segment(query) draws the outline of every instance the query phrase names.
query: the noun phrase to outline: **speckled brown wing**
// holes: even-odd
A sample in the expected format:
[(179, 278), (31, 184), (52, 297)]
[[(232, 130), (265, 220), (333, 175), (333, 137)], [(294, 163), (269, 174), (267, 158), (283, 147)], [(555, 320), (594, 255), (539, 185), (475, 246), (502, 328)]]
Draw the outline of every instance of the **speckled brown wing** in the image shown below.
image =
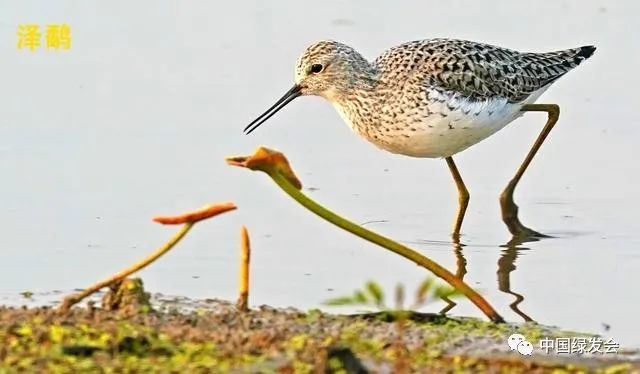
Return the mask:
[(547, 53), (525, 53), (490, 45), (468, 41), (444, 39), (432, 39), (407, 43), (391, 49), (382, 54), (374, 63), (386, 82), (399, 82), (403, 85), (420, 83), (425, 86), (464, 95), (470, 98), (483, 99), (499, 96), (507, 98), (509, 102), (521, 102), (534, 92), (553, 82), (591, 56), (595, 50), (594, 46), (589, 46)]

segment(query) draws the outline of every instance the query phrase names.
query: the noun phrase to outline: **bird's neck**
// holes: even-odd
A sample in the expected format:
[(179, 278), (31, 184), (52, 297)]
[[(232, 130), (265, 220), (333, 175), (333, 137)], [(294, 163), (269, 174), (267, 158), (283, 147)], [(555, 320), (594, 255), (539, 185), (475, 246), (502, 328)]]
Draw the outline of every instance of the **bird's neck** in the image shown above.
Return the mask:
[(336, 91), (329, 94), (327, 98), (334, 106), (342, 118), (355, 132), (365, 136), (377, 125), (377, 118), (375, 110), (377, 98), (377, 93), (376, 89), (377, 81), (370, 75), (365, 78), (355, 82), (350, 89), (342, 91)]
[(349, 70), (338, 80), (339, 84), (322, 94), (327, 100), (331, 102), (345, 122), (356, 132), (364, 136), (371, 128), (376, 126), (374, 109), (379, 89), (380, 81), (378, 71), (375, 66), (359, 55), (350, 61)]

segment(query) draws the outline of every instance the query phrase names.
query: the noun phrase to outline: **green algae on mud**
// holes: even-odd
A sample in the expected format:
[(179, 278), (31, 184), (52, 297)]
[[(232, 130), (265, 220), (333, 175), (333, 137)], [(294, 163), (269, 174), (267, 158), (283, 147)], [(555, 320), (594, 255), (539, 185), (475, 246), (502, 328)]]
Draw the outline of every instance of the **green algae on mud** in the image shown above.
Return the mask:
[(259, 308), (240, 314), (230, 302), (207, 300), (191, 311), (181, 311), (163, 304), (136, 314), (92, 308), (75, 308), (63, 316), (48, 308), (18, 308), (0, 307), (0, 373), (23, 370), (59, 372), (78, 371), (136, 371), (225, 372), (229, 371), (254, 372), (295, 372), (303, 373), (328, 370), (338, 372), (341, 367), (355, 370), (354, 365), (374, 371), (393, 371), (401, 367), (407, 372), (460, 370), (474, 372), (492, 370), (515, 372), (549, 372), (554, 370), (575, 371), (627, 372), (639, 367), (637, 363), (572, 357), (565, 361), (551, 360), (541, 357), (523, 358), (506, 350), (506, 339), (515, 328), (533, 342), (543, 336), (558, 336), (562, 333), (535, 324), (515, 325), (491, 323), (469, 318), (449, 318), (438, 315), (416, 313), (406, 322), (400, 340), (396, 324), (380, 313), (351, 316), (327, 314), (316, 310), (305, 313), (291, 309)]

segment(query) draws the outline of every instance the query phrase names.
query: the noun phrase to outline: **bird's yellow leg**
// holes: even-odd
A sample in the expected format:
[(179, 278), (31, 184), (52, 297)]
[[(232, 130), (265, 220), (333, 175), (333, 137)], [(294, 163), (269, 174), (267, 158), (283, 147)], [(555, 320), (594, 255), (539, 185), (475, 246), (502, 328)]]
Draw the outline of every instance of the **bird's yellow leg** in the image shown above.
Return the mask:
[(554, 104), (526, 104), (520, 110), (525, 112), (529, 111), (544, 112), (548, 113), (548, 119), (544, 127), (530, 150), (514, 176), (501, 194), (500, 199), (502, 218), (507, 227), (514, 237), (522, 238), (531, 237), (544, 237), (546, 236), (531, 229), (523, 225), (518, 218), (518, 206), (514, 203), (513, 196), (516, 187), (519, 181), (541, 146), (558, 120), (560, 109), (558, 105)]
[(459, 172), (456, 165), (453, 160), (451, 156), (445, 158), (450, 171), (452, 175), (458, 191), (458, 202), (459, 202), (457, 215), (454, 223), (452, 236), (454, 240), (459, 240), (460, 235), (460, 231), (466, 211), (470, 197), (469, 193)]

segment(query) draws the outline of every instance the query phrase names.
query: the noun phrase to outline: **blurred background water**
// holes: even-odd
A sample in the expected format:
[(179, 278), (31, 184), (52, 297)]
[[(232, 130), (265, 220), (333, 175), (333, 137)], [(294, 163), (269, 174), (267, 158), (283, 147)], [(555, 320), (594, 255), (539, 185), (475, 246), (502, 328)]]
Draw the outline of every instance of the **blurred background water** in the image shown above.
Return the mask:
[[(637, 160), (640, 125), (637, 114), (639, 3), (635, 1), (478, 2), (474, 1), (328, 1), (303, 5), (295, 1), (194, 2), (138, 1), (85, 2), (0, 1), (0, 233), (0, 303), (21, 304), (21, 290), (48, 294), (80, 288), (123, 267), (162, 243), (174, 230), (150, 222), (152, 215), (179, 213), (212, 202), (235, 200), (240, 210), (198, 226), (179, 247), (141, 274), (149, 290), (198, 298), (235, 298), (239, 227), (247, 224), (253, 239), (251, 303), (314, 309), (325, 299), (350, 293), (371, 278), (391, 289), (398, 282), (416, 286), (427, 274), (419, 267), (323, 222), (286, 197), (266, 176), (226, 166), (224, 156), (249, 153), (262, 144), (285, 151), (311, 197), (354, 220), (411, 246), (461, 274), (511, 321), (523, 321), (523, 314), (541, 323), (611, 336), (625, 345), (640, 346), (637, 286), (640, 281)], [(558, 103), (562, 109), (560, 121), (522, 181), (516, 195), (524, 223), (556, 238), (504, 248), (509, 236), (500, 219), (498, 197), (545, 122), (544, 114), (527, 114), (496, 135), (460, 154), (456, 160), (472, 195), (460, 248), (450, 243), (449, 233), (456, 208), (456, 190), (443, 160), (405, 158), (383, 152), (353, 135), (331, 106), (319, 98), (298, 99), (248, 138), (240, 130), (292, 85), (295, 60), (308, 44), (327, 37), (350, 44), (371, 60), (387, 48), (406, 41), (434, 37), (464, 38), (527, 51), (545, 51), (596, 44), (597, 55), (555, 84), (538, 102)], [(24, 23), (71, 25), (73, 45), (69, 51), (17, 50), (16, 28)], [(462, 300), (450, 313), (482, 317), (470, 303)], [(523, 298), (514, 311), (509, 305)], [(432, 312), (446, 306), (437, 302)]]

